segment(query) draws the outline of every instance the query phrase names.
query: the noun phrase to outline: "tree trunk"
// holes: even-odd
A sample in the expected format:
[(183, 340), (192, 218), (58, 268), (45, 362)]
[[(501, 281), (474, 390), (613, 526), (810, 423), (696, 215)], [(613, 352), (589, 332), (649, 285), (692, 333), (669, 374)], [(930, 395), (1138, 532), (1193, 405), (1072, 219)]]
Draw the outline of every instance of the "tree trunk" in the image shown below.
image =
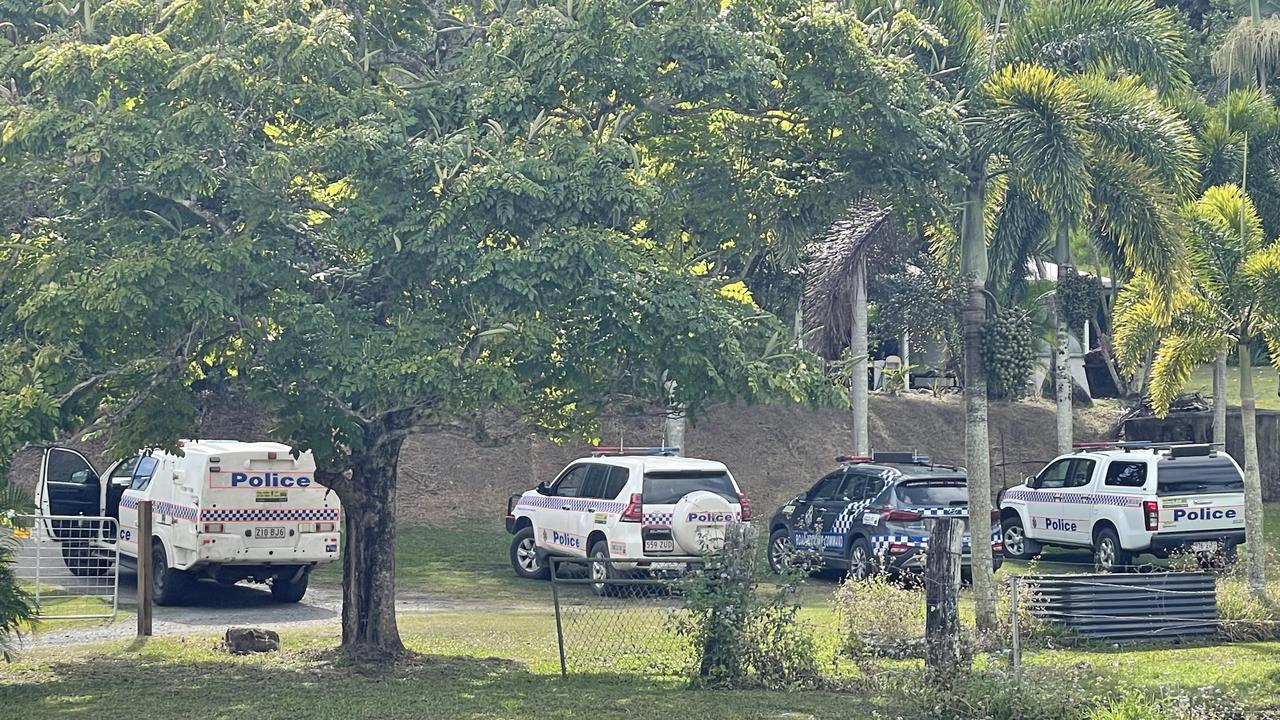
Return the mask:
[(961, 654), (958, 603), (960, 584), (963, 523), (955, 518), (938, 518), (932, 522), (929, 536), (925, 578), (926, 603), (925, 656), (926, 682), (932, 687), (945, 690), (953, 688), (960, 671)]
[(373, 660), (395, 659), (406, 652), (399, 635), (395, 611), (395, 517), (397, 469), (403, 438), (386, 439), (367, 436), (368, 450), (353, 457), (351, 482), (340, 495), (345, 516), (342, 625), (342, 649), (350, 655)]
[(1247, 555), (1247, 581), (1252, 592), (1260, 598), (1266, 594), (1265, 573), (1266, 544), (1264, 538), (1264, 521), (1257, 435), (1255, 398), (1252, 379), (1251, 352), (1246, 333), (1242, 331), (1241, 336), (1242, 340), (1238, 345), (1242, 422), (1244, 446), (1244, 471), (1246, 540), (1250, 546)]
[(850, 352), (852, 363), (850, 390), (850, 402), (853, 415), (854, 455), (865, 455), (869, 453), (869, 418), (868, 361), (868, 338), (866, 260), (865, 254), (859, 253), (852, 280), (853, 295)]
[(1213, 419), (1212, 442), (1222, 444), (1224, 448), (1227, 441), (1227, 415), (1228, 401), (1226, 396), (1227, 350), (1223, 349), (1216, 354), (1213, 369)]
[(668, 394), (668, 405), (663, 424), (663, 446), (670, 448), (678, 448), (677, 454), (682, 456), (686, 454), (685, 441), (685, 432), (687, 425), (687, 418), (686, 407), (675, 399), (676, 385), (675, 380), (666, 382), (665, 388)]
[[(1072, 413), (1073, 385), (1070, 357), (1070, 331), (1067, 319), (1060, 300), (1055, 303), (1056, 344), (1054, 369), (1055, 379), (1055, 399), (1058, 454), (1071, 452), (1073, 441), (1073, 418)], [(1059, 287), (1074, 275), (1074, 271), (1070, 264), (1069, 226), (1061, 222), (1056, 233), (1055, 260), (1058, 266), (1058, 281)]]
[(983, 290), (988, 272), (985, 238), (985, 164), (979, 162), (970, 177), (970, 184), (965, 194), (964, 213), (961, 235), (962, 270), (972, 282), (962, 318), (963, 367), (965, 418), (965, 463), (968, 474), (968, 493), (970, 516), (972, 575), (976, 622), (979, 630), (992, 630), (996, 625), (992, 548), (990, 543), (992, 498), (991, 490), (987, 387), (982, 348), (983, 329), (987, 313), (986, 299)]

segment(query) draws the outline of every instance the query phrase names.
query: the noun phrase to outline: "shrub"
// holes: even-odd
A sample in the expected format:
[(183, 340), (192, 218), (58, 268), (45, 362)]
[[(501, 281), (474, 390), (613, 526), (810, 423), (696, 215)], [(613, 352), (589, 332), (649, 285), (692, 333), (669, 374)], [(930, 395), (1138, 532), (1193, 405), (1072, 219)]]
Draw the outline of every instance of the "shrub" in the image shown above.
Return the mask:
[(863, 580), (845, 579), (834, 592), (833, 601), (840, 628), (840, 652), (854, 661), (875, 658), (919, 657), (923, 655), (926, 608), (923, 589), (919, 587), (908, 587), (882, 572)]
[(698, 658), (695, 685), (707, 687), (788, 689), (818, 686), (822, 680), (813, 633), (796, 618), (799, 610), (798, 589), (805, 569), (798, 566), (783, 584), (772, 590), (762, 591), (756, 581), (761, 559), (754, 530), (745, 523), (729, 527), (722, 547), (707, 555), (702, 568), (689, 574), (681, 583), (688, 613), (680, 619), (679, 632), (691, 640)]
[[(1244, 563), (1238, 561), (1228, 566), (1218, 577), (1216, 582), (1219, 634), (1232, 641), (1247, 641), (1280, 640), (1280, 581), (1272, 570), (1264, 598), (1258, 598), (1250, 589), (1246, 580)], [(1277, 561), (1276, 552), (1268, 550), (1268, 565), (1274, 569)]]

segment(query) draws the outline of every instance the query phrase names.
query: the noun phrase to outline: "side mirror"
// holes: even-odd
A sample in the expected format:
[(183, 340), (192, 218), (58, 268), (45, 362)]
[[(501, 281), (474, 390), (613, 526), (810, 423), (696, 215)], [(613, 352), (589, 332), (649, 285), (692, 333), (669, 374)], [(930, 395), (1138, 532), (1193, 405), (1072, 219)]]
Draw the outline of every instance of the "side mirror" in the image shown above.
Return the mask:
[(546, 482), (542, 481), (537, 485), (535, 489), (539, 494), (546, 495), (550, 495), (550, 488)]
[(90, 470), (86, 469), (86, 470), (77, 471), (70, 476), (70, 482), (83, 485), (96, 484), (100, 478)]
[(1023, 485), (1027, 487), (1033, 487), (1037, 476), (1028, 476), (1023, 480)]

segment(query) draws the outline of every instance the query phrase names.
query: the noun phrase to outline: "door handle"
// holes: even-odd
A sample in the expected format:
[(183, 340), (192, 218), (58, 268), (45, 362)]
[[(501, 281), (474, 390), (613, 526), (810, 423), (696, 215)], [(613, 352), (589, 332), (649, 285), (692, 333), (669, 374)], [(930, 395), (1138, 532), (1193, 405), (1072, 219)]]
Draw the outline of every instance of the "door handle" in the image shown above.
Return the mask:
[(562, 505), (561, 508), (563, 510), (567, 510), (565, 511), (571, 510), (571, 506), (569, 505)]
[(596, 508), (591, 507), (593, 508), (588, 508), (587, 507), (586, 512), (591, 513), (593, 513), (597, 512)]

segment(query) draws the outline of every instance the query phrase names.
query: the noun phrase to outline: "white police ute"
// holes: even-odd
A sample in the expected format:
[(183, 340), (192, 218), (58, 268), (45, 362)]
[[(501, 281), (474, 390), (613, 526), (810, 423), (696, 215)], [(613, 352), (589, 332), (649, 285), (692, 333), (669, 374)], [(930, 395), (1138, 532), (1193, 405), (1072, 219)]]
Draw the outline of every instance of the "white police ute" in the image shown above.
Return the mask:
[(1075, 451), (1056, 459), (1022, 485), (1002, 492), (999, 504), (1005, 556), (1029, 560), (1045, 546), (1091, 548), (1096, 568), (1102, 571), (1124, 570), (1138, 554), (1148, 553), (1164, 558), (1176, 551), (1194, 553), (1207, 563), (1216, 558), (1234, 558), (1238, 546), (1245, 542), (1243, 479), (1241, 469), (1230, 456), (1210, 445), (1177, 445), (1137, 441), (1116, 443), (1088, 443), (1077, 445)]
[(536, 489), (508, 498), (506, 529), (513, 534), (509, 558), (518, 577), (543, 579), (549, 576), (548, 556), (627, 558), (630, 562), (591, 562), (593, 592), (604, 595), (614, 589), (608, 581), (622, 572), (678, 571), (687, 565), (672, 558), (704, 555), (723, 538), (727, 524), (750, 520), (751, 506), (724, 463), (675, 456), (679, 449), (664, 447), (644, 448), (596, 447), (590, 457), (571, 462), (551, 483), (540, 483)]
[[(315, 461), (310, 453), (295, 454), (289, 446), (275, 443), (204, 440), (180, 442), (181, 454), (147, 450), (111, 465), (101, 474), (79, 451), (55, 446), (45, 450), (37, 490), (40, 512), (51, 517), (49, 531), (62, 545), (64, 559), (73, 575), (105, 574), (118, 546), (122, 563), (137, 566), (139, 502), (152, 502), (152, 582), (156, 604), (176, 604), (196, 590), (196, 581), (205, 576), (227, 585), (246, 579), (268, 585), (276, 601), (292, 603), (303, 599), (313, 567), (339, 559), (341, 508), (336, 494), (315, 481)], [(118, 529), (101, 528), (88, 521), (68, 520), (67, 516), (117, 518)]]

